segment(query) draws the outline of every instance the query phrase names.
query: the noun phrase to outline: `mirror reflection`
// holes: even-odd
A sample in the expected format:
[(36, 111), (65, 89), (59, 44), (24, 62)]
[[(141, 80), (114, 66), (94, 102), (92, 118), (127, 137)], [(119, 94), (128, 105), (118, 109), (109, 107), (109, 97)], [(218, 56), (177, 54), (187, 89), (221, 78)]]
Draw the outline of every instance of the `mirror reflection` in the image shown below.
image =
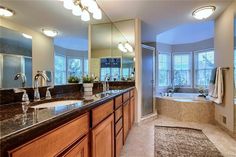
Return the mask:
[[(114, 23), (104, 23), (102, 24), (92, 25), (91, 28), (92, 32), (91, 43), (92, 47), (91, 52), (91, 74), (98, 76), (98, 80), (103, 81), (107, 79), (110, 81), (134, 81), (134, 53), (133, 46), (125, 37), (116, 26)], [(122, 23), (124, 22), (119, 22)]]
[[(0, 73), (0, 88), (33, 87), (36, 81), (39, 86), (46, 86), (61, 85), (71, 83), (81, 83), (82, 76), (87, 75), (93, 75), (97, 76), (97, 81), (103, 81), (106, 79), (112, 81), (126, 81), (134, 80), (134, 56), (133, 43), (127, 40), (127, 37), (118, 29), (117, 25), (111, 22), (104, 12), (94, 15), (89, 12), (90, 18), (78, 15), (73, 9), (68, 10), (65, 6), (62, 1), (41, 1), (27, 2), (27, 6), (19, 1), (4, 1), (1, 5), (11, 8), (15, 13), (13, 18), (1, 18), (1, 22), (0, 26), (1, 32)], [(33, 14), (38, 10), (48, 15), (47, 20), (42, 14)], [(47, 75), (47, 80), (40, 77), (35, 78), (40, 74)], [(23, 36), (22, 32), (27, 32)]]
[(32, 37), (22, 33), (4, 27), (0, 27), (0, 60), (0, 88), (26, 87), (32, 86)]

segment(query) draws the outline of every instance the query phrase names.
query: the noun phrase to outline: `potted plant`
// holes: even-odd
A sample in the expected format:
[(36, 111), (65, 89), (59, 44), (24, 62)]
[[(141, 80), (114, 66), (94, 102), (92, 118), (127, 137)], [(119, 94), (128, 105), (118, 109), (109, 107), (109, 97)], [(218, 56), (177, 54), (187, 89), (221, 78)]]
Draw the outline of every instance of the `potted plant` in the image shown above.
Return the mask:
[(68, 79), (68, 83), (79, 83), (80, 82), (80, 78), (76, 76), (70, 76)]
[(95, 77), (91, 77), (87, 75), (83, 77), (83, 82), (84, 92), (92, 92), (93, 87), (93, 83), (95, 79)]

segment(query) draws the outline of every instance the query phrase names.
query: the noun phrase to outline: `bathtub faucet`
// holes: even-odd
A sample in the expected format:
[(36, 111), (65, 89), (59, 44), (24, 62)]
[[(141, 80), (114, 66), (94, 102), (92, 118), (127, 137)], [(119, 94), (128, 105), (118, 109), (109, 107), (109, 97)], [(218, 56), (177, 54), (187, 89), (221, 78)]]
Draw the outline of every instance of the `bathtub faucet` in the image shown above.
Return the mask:
[(173, 97), (172, 96), (174, 92), (174, 88), (168, 88), (167, 91), (167, 96)]

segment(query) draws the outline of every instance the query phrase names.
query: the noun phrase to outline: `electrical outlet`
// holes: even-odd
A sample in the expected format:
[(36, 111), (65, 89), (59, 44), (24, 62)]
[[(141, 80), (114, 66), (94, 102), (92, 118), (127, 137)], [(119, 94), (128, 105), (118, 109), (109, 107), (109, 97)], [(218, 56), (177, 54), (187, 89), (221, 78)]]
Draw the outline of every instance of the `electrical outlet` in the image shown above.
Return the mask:
[(224, 116), (222, 116), (222, 120), (225, 125), (226, 123), (226, 117)]

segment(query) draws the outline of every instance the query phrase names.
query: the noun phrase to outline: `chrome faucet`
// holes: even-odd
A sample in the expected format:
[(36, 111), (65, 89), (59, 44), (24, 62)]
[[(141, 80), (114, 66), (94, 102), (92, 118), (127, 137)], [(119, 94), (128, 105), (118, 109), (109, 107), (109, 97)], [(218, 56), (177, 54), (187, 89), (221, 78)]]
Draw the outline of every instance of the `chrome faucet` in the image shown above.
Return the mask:
[(105, 91), (109, 90), (109, 81), (110, 77), (107, 75), (106, 74), (103, 84), (103, 91)]
[(39, 101), (40, 100), (39, 85), (39, 77), (42, 77), (45, 81), (49, 81), (49, 79), (46, 74), (40, 71), (38, 71), (34, 78), (34, 101)]
[(14, 80), (18, 80), (20, 77), (22, 81), (22, 87), (25, 87), (26, 79), (26, 75), (23, 73), (17, 73), (14, 78)]
[(51, 99), (52, 97), (51, 96), (50, 89), (52, 89), (54, 87), (52, 86), (48, 87), (47, 86), (46, 94), (45, 98), (47, 99)]

